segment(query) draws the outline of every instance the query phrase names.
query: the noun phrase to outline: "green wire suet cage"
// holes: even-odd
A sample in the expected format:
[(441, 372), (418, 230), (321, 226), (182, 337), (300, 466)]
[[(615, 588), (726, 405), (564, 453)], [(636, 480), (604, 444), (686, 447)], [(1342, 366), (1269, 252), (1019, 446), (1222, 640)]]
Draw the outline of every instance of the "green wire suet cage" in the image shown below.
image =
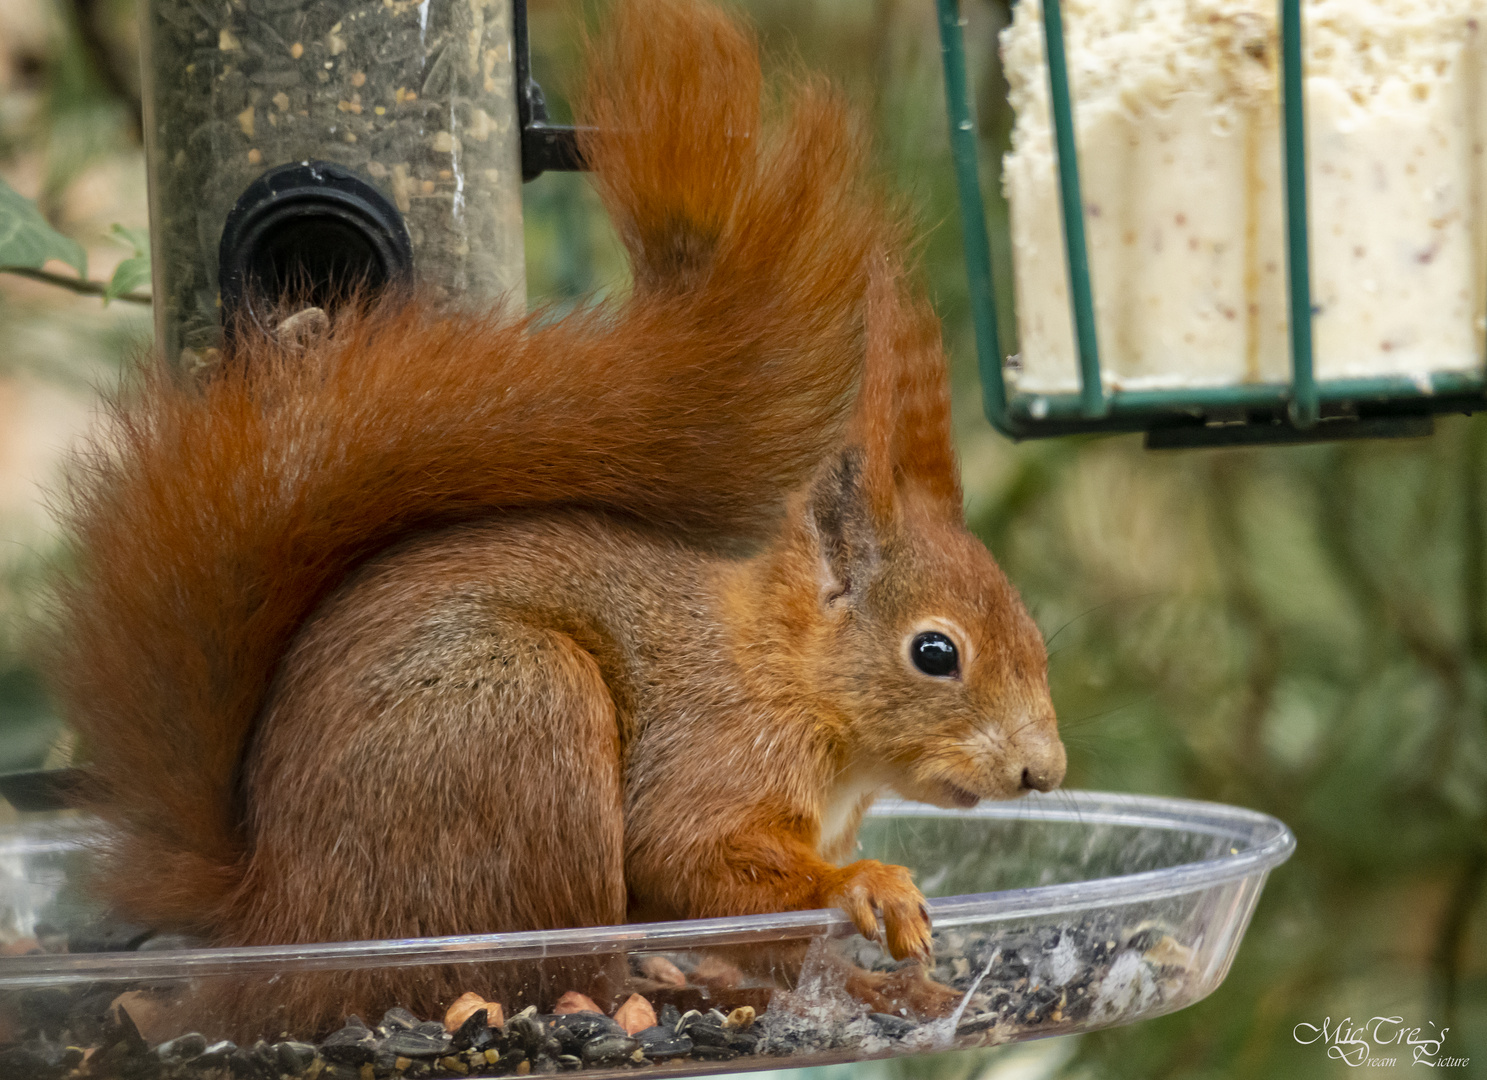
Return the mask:
[(1281, 0), (1279, 10), (1279, 97), (1283, 184), (1287, 302), (1289, 310), (1289, 379), (1163, 389), (1118, 389), (1102, 382), (1101, 350), (1089, 256), (1061, 0), (1043, 0), (1043, 33), (1063, 238), (1079, 389), (1070, 393), (1021, 392), (1008, 384), (995, 304), (995, 285), (978, 164), (978, 132), (970, 104), (962, 18), (958, 0), (937, 0), (952, 147), (985, 415), (998, 430), (1015, 440), (1083, 433), (1147, 432), (1147, 446), (1164, 448), (1308, 441), (1339, 438), (1429, 435), (1435, 413), (1470, 412), (1487, 407), (1487, 385), (1480, 362), (1476, 370), (1365, 378), (1318, 379), (1313, 362), (1313, 305), (1309, 240), (1301, 0)]

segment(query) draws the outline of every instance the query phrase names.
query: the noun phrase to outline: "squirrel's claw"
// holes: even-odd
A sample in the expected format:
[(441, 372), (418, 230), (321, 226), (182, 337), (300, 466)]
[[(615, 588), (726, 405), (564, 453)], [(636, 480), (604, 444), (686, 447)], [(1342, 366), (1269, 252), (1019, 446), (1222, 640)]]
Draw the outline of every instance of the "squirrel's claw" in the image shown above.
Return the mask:
[(932, 945), (930, 924), (927, 910), (915, 888), (915, 902), (907, 906), (907, 911), (899, 913), (896, 918), (887, 914), (884, 919), (888, 924), (886, 943), (890, 954), (897, 960), (916, 959), (928, 966), (932, 961)]
[(862, 860), (843, 867), (841, 881), (830, 900), (848, 915), (864, 938), (883, 943), (895, 960), (916, 959), (928, 962), (932, 955), (929, 919), (923, 896), (914, 884), (908, 871), (903, 867), (884, 864), (875, 860)]
[(860, 934), (869, 941), (880, 942), (882, 938), (882, 929), (875, 906), (866, 889), (860, 885), (854, 885), (838, 898), (837, 904), (848, 916), (852, 920)]

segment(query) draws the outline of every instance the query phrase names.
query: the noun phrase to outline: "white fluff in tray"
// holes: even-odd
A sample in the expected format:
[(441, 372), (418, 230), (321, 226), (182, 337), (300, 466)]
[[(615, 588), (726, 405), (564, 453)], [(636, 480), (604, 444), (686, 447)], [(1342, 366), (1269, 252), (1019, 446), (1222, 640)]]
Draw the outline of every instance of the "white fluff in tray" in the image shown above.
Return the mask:
[[(1288, 380), (1289, 358), (1276, 6), (1271, 0), (1066, 0), (1063, 5), (1103, 374), (1107, 387), (1130, 389)], [(1487, 14), (1487, 0), (1303, 0), (1315, 359), (1319, 379), (1473, 370), (1481, 365), (1487, 285), (1487, 227), (1483, 208), (1487, 87), (1480, 22)], [(1021, 0), (1001, 44), (1017, 122), (1003, 175), (1011, 211), (1022, 363), (1010, 376), (1023, 392), (1065, 392), (1078, 386), (1043, 46), (1041, 0)]]

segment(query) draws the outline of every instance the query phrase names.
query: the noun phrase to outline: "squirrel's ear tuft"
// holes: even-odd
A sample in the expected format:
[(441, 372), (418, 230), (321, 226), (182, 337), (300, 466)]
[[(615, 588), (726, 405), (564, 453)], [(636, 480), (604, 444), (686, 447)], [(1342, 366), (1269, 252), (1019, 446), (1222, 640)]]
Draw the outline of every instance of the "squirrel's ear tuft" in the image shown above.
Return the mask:
[(884, 521), (892, 516), (898, 485), (909, 485), (930, 497), (957, 521), (962, 514), (962, 497), (952, 432), (948, 376), (937, 317), (927, 299), (912, 290), (899, 267), (880, 254), (873, 259), (866, 299), (866, 354), (864, 372), (850, 437), (866, 454), (865, 488), (877, 516)]
[(949, 380), (938, 318), (926, 298), (902, 296), (896, 347), (899, 359), (892, 461), (899, 481), (929, 495), (954, 521), (963, 519), (963, 500), (958, 463), (953, 440)]
[(819, 557), (822, 599), (829, 604), (851, 597), (871, 579), (880, 560), (886, 528), (891, 522), (876, 519), (865, 484), (868, 478), (866, 456), (861, 448), (851, 447), (827, 460), (818, 472), (808, 494), (807, 515)]
[(900, 373), (899, 341), (900, 285), (898, 268), (880, 251), (872, 256), (865, 300), (866, 353), (862, 378), (848, 436), (848, 445), (857, 448), (859, 462), (855, 477), (860, 499), (865, 499), (874, 519), (885, 526), (896, 517), (895, 451)]

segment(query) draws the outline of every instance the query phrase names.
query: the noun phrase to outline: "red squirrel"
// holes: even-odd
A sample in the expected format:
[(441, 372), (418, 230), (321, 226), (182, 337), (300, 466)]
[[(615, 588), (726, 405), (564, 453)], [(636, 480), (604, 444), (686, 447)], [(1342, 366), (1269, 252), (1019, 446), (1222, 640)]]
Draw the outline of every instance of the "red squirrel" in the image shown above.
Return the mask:
[[(307, 347), (243, 333), (215, 372), (188, 382), (160, 363), (119, 399), (110, 427), (73, 475), (68, 527), (75, 564), (61, 594), (52, 672), (67, 715), (90, 754), (90, 804), (114, 831), (100, 888), (120, 914), (229, 946), (470, 934), (838, 906), (897, 958), (926, 958), (931, 934), (923, 898), (904, 868), (847, 858), (865, 808), (883, 791), (952, 808), (1058, 785), (1064, 772), (1041, 635), (993, 558), (965, 528), (938, 322), (904, 273), (906, 230), (868, 176), (866, 146), (838, 94), (812, 77), (792, 80), (767, 111), (755, 39), (722, 11), (690, 0), (623, 0), (594, 44), (576, 109), (595, 183), (628, 251), (635, 285), (626, 300), (548, 320), (437, 309), (415, 300), (345, 309)], [(437, 1009), (461, 989), (396, 968), (280, 982), (275, 1007), (313, 1024), (398, 1003)]]

